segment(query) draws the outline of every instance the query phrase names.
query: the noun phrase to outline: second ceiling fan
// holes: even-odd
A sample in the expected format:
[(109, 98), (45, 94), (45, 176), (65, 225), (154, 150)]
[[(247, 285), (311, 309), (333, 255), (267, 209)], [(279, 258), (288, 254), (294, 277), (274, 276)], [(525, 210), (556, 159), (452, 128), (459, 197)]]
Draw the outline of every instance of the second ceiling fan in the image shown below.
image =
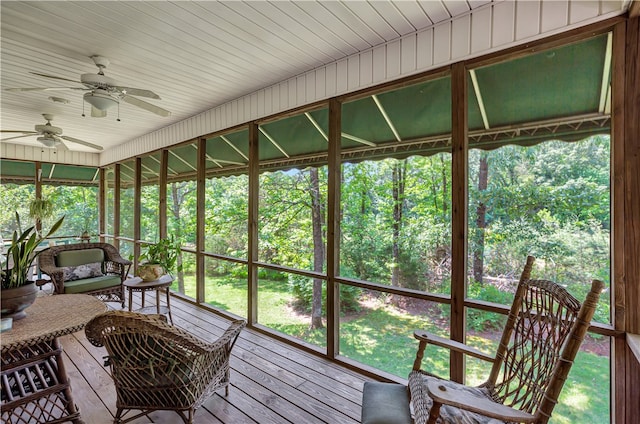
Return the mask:
[(170, 116), (172, 112), (133, 96), (143, 97), (160, 100), (160, 98), (157, 94), (150, 90), (121, 86), (113, 79), (105, 75), (104, 71), (109, 64), (109, 60), (103, 56), (93, 55), (91, 58), (99, 70), (97, 74), (88, 73), (80, 75), (80, 81), (76, 81), (71, 79), (41, 73), (31, 72), (32, 74), (48, 78), (77, 83), (84, 85), (84, 87), (44, 87), (22, 88), (9, 88), (8, 91), (41, 91), (76, 90), (86, 91), (82, 99), (91, 105), (91, 117), (105, 117), (107, 114), (107, 110), (119, 104), (121, 100), (132, 105), (164, 117)]

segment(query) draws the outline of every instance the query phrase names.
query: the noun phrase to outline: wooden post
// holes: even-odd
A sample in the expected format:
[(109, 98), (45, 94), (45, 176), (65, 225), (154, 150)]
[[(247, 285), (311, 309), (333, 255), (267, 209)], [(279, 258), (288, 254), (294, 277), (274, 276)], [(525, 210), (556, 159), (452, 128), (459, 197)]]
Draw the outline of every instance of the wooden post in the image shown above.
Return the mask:
[(327, 233), (327, 305), (327, 355), (331, 358), (335, 358), (339, 353), (339, 326), (340, 308), (339, 285), (335, 279), (339, 275), (340, 217), (341, 165), (340, 159), (341, 141), (341, 103), (334, 98), (329, 101), (328, 154), (328, 178)]
[(197, 303), (203, 303), (206, 301), (205, 296), (205, 258), (203, 254), (205, 247), (205, 187), (206, 165), (206, 139), (202, 137), (198, 139), (197, 150), (197, 184), (196, 188), (197, 192), (197, 210), (196, 233), (196, 299)]
[[(451, 286), (451, 339), (460, 342), (465, 343), (465, 311), (464, 302), (466, 294), (467, 272), (467, 225), (468, 177), (468, 135), (467, 122), (468, 118), (467, 103), (467, 71), (464, 63), (453, 64), (451, 77), (452, 91), (452, 174), (456, 178), (452, 178), (452, 241)], [(465, 357), (462, 353), (452, 351), (450, 359), (450, 377), (453, 381), (464, 382)]]
[(251, 325), (258, 322), (258, 271), (256, 263), (258, 260), (258, 218), (259, 174), (259, 131), (257, 123), (253, 122), (249, 124), (249, 176), (248, 183), (249, 187), (248, 212), (248, 324)]

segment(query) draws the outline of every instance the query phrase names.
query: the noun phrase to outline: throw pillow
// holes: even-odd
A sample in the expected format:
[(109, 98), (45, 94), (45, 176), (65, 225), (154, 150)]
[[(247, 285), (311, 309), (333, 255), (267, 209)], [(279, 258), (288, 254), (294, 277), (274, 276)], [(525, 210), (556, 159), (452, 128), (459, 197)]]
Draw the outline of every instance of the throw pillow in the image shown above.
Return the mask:
[(64, 267), (64, 281), (73, 281), (86, 278), (98, 277), (103, 275), (102, 268), (102, 264), (98, 262), (99, 263), (93, 263), (80, 265), (75, 267)]

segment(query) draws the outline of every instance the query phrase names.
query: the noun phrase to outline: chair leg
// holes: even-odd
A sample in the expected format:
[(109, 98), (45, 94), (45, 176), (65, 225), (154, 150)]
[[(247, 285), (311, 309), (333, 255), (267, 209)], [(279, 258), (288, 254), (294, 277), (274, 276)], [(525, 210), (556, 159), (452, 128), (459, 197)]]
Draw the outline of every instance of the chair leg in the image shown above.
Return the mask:
[(434, 401), (432, 406), (430, 410), (429, 418), (427, 422), (427, 424), (436, 424), (438, 417), (439, 419), (441, 404)]

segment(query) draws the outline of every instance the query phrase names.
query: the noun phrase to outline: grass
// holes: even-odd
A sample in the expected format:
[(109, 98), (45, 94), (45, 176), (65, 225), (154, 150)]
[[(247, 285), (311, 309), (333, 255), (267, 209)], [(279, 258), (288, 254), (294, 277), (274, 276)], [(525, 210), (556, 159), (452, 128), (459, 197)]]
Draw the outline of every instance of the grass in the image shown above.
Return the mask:
[[(427, 316), (413, 315), (384, 302), (368, 302), (366, 307), (356, 314), (343, 315), (340, 322), (340, 354), (381, 370), (406, 378), (412, 366), (418, 344), (412, 335), (414, 329), (420, 328), (446, 336), (446, 331), (439, 327)], [(556, 424), (569, 424), (579, 422), (610, 422), (610, 400), (608, 387), (610, 383), (609, 358), (581, 351), (570, 373), (550, 422)], [(290, 306), (293, 299), (286, 281), (260, 280), (258, 290), (259, 316), (258, 321), (262, 324), (291, 336), (322, 347), (326, 347), (326, 329), (309, 330), (310, 317), (295, 312)], [(205, 286), (205, 298), (209, 304), (245, 317), (247, 309), (247, 290), (245, 278), (216, 278), (208, 277)], [(449, 372), (449, 358), (447, 349), (428, 346), (423, 361), (423, 368), (446, 378)], [(484, 361), (467, 358), (467, 383), (480, 384), (488, 374), (490, 368)], [(468, 335), (468, 343), (490, 354), (495, 351), (495, 342), (476, 335)], [(185, 281), (185, 292), (195, 298), (195, 276), (186, 276)], [(177, 289), (177, 283), (173, 284), (172, 289)]]

